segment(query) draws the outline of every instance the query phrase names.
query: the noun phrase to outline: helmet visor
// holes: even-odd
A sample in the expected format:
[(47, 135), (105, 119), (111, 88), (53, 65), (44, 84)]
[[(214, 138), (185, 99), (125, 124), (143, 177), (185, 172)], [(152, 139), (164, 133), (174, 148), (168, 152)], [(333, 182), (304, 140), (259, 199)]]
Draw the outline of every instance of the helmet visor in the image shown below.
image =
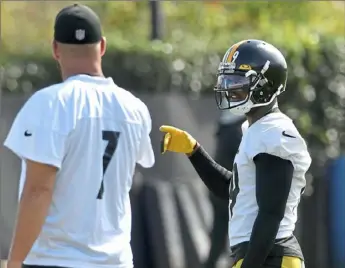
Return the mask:
[(232, 105), (229, 103), (237, 103), (239, 104), (243, 102), (248, 100), (249, 95), (249, 91), (251, 83), (251, 78), (242, 75), (232, 74), (230, 75), (219, 75), (217, 79), (217, 83), (214, 89), (215, 91), (215, 95), (218, 107), (221, 109), (229, 109)]
[(251, 80), (249, 77), (244, 77), (246, 76), (233, 74), (231, 75), (219, 75), (217, 79), (216, 89), (214, 90), (223, 90), (228, 91), (235, 90), (246, 89), (250, 86)]

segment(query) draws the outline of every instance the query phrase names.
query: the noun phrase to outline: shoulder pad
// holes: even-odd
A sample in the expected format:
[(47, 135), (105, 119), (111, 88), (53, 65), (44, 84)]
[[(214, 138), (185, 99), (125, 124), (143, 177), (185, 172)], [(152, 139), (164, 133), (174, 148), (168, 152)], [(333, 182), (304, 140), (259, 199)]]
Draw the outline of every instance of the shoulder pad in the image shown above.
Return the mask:
[(248, 155), (252, 160), (257, 155), (261, 153), (265, 153), (277, 156), (278, 157), (289, 160), (293, 163), (295, 169), (304, 170), (306, 171), (310, 166), (311, 160), (306, 143), (292, 122), (293, 121), (287, 122), (287, 121), (282, 124), (264, 123), (254, 129), (248, 134), (246, 144), (246, 150)]

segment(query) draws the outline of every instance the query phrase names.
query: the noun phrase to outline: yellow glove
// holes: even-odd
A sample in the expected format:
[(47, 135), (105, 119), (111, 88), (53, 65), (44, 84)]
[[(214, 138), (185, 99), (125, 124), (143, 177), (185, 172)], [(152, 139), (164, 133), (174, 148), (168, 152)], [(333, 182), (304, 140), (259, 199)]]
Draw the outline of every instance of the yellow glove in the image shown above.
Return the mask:
[(188, 133), (187, 132), (172, 126), (166, 126), (164, 125), (160, 127), (160, 131), (165, 133), (161, 144), (161, 153), (163, 154), (167, 151), (189, 154), (192, 153), (197, 143), (197, 141)]

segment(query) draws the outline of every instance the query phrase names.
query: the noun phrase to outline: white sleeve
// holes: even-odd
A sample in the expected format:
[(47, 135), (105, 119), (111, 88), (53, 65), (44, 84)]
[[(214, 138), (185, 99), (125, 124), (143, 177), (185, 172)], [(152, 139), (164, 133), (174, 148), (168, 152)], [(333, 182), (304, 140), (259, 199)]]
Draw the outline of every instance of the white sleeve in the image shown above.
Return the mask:
[(138, 164), (145, 168), (149, 168), (153, 166), (155, 162), (155, 158), (151, 142), (150, 134), (152, 126), (152, 123), (150, 114), (145, 104), (143, 106), (143, 112), (142, 116), (143, 122), (142, 133), (140, 143), (138, 156), (137, 161)]
[(66, 135), (60, 133), (56, 130), (53, 130), (52, 123), (52, 118), (50, 118), (52, 106), (47, 103), (44, 103), (45, 100), (41, 100), (36, 94), (30, 98), (17, 115), (15, 119), (8, 135), (4, 143), (4, 145), (15, 153), (19, 158), (26, 159), (41, 163), (52, 165), (60, 169), (65, 151), (65, 145)]
[(263, 133), (259, 142), (254, 146), (250, 157), (253, 158), (260, 153), (265, 153), (273, 155), (291, 161), (296, 171), (300, 171), (305, 172), (309, 169), (311, 162), (311, 158), (308, 151), (306, 143), (299, 133), (296, 128), (292, 127), (287, 129), (284, 129), (280, 127), (272, 127)]

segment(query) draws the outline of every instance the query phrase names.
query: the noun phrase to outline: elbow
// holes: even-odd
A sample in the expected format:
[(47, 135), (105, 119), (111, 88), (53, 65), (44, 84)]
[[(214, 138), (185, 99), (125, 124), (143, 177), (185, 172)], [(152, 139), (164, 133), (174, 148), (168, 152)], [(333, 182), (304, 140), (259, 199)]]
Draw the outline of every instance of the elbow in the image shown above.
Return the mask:
[(50, 200), (52, 197), (53, 193), (53, 189), (49, 187), (39, 187), (34, 186), (30, 187), (24, 187), (22, 195), (22, 198), (28, 199), (32, 200), (37, 199), (43, 200), (42, 199), (46, 200)]

